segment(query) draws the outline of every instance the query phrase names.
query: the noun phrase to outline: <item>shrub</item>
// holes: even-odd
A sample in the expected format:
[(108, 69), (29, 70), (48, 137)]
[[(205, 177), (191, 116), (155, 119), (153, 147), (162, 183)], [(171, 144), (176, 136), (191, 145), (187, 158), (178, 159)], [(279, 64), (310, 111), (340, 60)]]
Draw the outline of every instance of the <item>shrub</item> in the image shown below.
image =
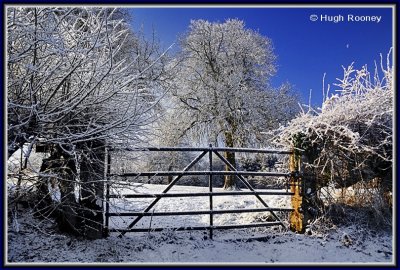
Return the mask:
[[(393, 135), (393, 99), (394, 95), (393, 70), (390, 64), (391, 50), (387, 57), (387, 63), (385, 67), (381, 58), (380, 72), (376, 66), (374, 74), (370, 74), (366, 65), (357, 71), (352, 64), (347, 68), (343, 68), (344, 74), (343, 79), (338, 79), (339, 83), (335, 84), (338, 88), (334, 94), (324, 100), (322, 108), (303, 110), (299, 116), (291, 121), (287, 126), (281, 128), (275, 142), (281, 145), (292, 147), (302, 152), (309, 162), (305, 165), (313, 169), (317, 176), (317, 184), (318, 188), (330, 186), (344, 189), (351, 186), (356, 188), (369, 189), (364, 185), (353, 186), (357, 183), (368, 183), (375, 179), (381, 192), (377, 192), (375, 196), (384, 196), (387, 200), (387, 194), (391, 194), (392, 187)], [(369, 200), (372, 207), (374, 200)], [(390, 199), (385, 202), (391, 205)], [(368, 200), (364, 202), (368, 204)]]

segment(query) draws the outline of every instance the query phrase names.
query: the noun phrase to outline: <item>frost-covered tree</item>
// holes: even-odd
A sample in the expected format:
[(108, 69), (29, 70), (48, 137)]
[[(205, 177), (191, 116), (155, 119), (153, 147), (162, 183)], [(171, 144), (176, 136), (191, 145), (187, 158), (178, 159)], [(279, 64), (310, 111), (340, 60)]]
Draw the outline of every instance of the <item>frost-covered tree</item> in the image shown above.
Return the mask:
[[(222, 141), (226, 147), (236, 147), (250, 145), (262, 141), (261, 130), (277, 128), (279, 123), (285, 122), (293, 115), (295, 99), (291, 93), (289, 85), (284, 85), (278, 89), (274, 89), (268, 84), (269, 80), (275, 73), (276, 69), (272, 43), (269, 39), (250, 29), (246, 28), (243, 21), (230, 19), (223, 23), (213, 23), (202, 20), (192, 20), (189, 29), (181, 40), (181, 52), (176, 61), (179, 65), (173, 93), (177, 105), (172, 111), (177, 122), (174, 130), (181, 135), (185, 134), (194, 137), (198, 140), (206, 138), (210, 142)], [(234, 176), (227, 176), (225, 180), (225, 188), (235, 188)], [(224, 154), (228, 161), (235, 166), (235, 154), (229, 152)]]
[[(127, 13), (120, 9), (92, 7), (73, 8), (67, 7), (18, 7), (8, 6), (7, 11), (7, 85), (8, 157), (25, 144), (36, 145), (41, 144), (51, 149), (50, 158), (43, 163), (39, 183), (43, 179), (42, 191), (48, 194), (46, 182), (49, 174), (56, 174), (63, 184), (61, 201), (72, 207), (76, 200), (71, 192), (78, 179), (91, 183), (103, 179), (104, 167), (104, 144), (127, 142), (133, 143), (142, 137), (146, 126), (153, 121), (153, 110), (159, 101), (153, 89), (159, 89), (164, 77), (164, 54), (160, 53), (156, 45), (145, 41), (141, 35), (134, 35), (128, 23)], [(101, 190), (93, 189), (91, 184), (81, 183), (81, 199), (89, 198), (93, 204)]]

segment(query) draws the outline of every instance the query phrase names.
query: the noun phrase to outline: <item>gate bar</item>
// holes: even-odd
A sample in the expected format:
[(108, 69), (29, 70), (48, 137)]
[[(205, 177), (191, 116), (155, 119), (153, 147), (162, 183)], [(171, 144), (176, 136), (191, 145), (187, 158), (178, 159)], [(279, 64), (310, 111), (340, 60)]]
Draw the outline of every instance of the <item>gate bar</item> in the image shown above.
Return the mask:
[(145, 172), (129, 173), (115, 174), (111, 174), (111, 176), (127, 177), (150, 176), (167, 176), (200, 175), (235, 175), (258, 176), (278, 176), (287, 177), (291, 176), (291, 173), (268, 172), (241, 171), (215, 171), (209, 170), (211, 171), (161, 171)]
[(183, 215), (207, 215), (220, 214), (243, 213), (260, 212), (271, 211), (279, 211), (290, 212), (295, 210), (292, 208), (258, 208), (256, 209), (235, 209), (213, 210), (190, 211), (170, 212), (137, 212), (115, 213), (109, 213), (108, 216), (160, 216)]
[(234, 192), (229, 191), (225, 192), (216, 192), (186, 193), (171, 193), (149, 194), (120, 194), (122, 195), (115, 194), (109, 195), (109, 198), (144, 198), (167, 197), (185, 197), (200, 196), (198, 197), (205, 196), (234, 196), (239, 195), (237, 196), (244, 195), (242, 196), (255, 195), (287, 195), (291, 196), (294, 195), (294, 192), (278, 191), (266, 191), (244, 192), (240, 192), (242, 191)]
[[(192, 227), (178, 227), (172, 228), (174, 227), (168, 228), (144, 228), (126, 229), (122, 230), (116, 229), (110, 229), (110, 232), (118, 232), (122, 234), (124, 234), (127, 232), (146, 232), (153, 231), (157, 232), (165, 230), (183, 231), (188, 230), (186, 231), (195, 230), (209, 230), (211, 226), (202, 226), (200, 227), (194, 226)], [(280, 225), (282, 224), (279, 222), (267, 222), (265, 223), (254, 223), (250, 224), (228, 225), (222, 225), (212, 226), (212, 229), (236, 229), (247, 228), (262, 227), (266, 227)]]
[[(175, 151), (190, 152), (194, 152), (199, 151), (197, 152), (209, 151), (211, 148), (203, 147), (196, 147), (192, 148), (188, 147), (142, 147), (144, 148), (136, 147), (133, 148), (127, 147), (123, 148), (113, 148), (109, 151), (125, 151), (144, 152), (149, 151), (147, 152), (160, 151)], [(250, 148), (233, 148), (215, 147), (212, 151), (229, 152), (236, 152), (259, 153), (282, 154), (293, 154), (293, 151), (285, 150), (262, 149)]]

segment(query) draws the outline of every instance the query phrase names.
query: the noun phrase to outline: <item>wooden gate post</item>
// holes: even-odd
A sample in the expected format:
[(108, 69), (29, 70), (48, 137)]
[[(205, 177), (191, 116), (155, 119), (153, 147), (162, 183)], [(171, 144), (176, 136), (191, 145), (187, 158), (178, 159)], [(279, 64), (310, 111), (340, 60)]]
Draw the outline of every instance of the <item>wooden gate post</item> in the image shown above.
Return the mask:
[(291, 173), (290, 180), (290, 189), (294, 194), (291, 198), (291, 203), (294, 210), (290, 215), (289, 222), (290, 220), (290, 230), (300, 233), (304, 233), (305, 229), (305, 221), (303, 213), (303, 187), (302, 183), (305, 179), (302, 178), (301, 171), (301, 156), (298, 151), (293, 149), (292, 153), (289, 158), (289, 168)]
[(290, 229), (295, 232), (302, 233), (306, 232), (306, 227), (315, 216), (315, 198), (316, 184), (314, 172), (310, 168), (306, 168), (304, 165), (307, 161), (306, 156), (299, 153), (299, 151), (293, 150), (293, 152), (290, 156), (289, 165), (290, 173), (291, 171), (290, 182), (291, 190), (294, 194), (291, 199), (292, 207), (294, 210), (290, 215)]

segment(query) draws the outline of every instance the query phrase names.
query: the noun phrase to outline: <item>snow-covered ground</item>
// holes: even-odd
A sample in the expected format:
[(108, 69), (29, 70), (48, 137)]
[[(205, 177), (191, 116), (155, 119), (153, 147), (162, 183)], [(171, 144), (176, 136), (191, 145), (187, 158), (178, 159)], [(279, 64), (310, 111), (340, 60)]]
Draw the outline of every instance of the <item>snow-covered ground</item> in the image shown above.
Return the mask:
[[(143, 217), (140, 221), (134, 228), (145, 228), (150, 230), (155, 227), (177, 227), (200, 226), (209, 226), (209, 214), (204, 215), (186, 216), (163, 216)], [(152, 213), (157, 212), (196, 211), (209, 210), (209, 196), (202, 197), (187, 197), (161, 198), (158, 202), (149, 212)], [(213, 210), (264, 208), (254, 195), (242, 195), (238, 196), (213, 196)], [(267, 212), (260, 212), (256, 213), (226, 214), (213, 215), (213, 225), (230, 225), (256, 223), (267, 219), (271, 215)], [(110, 200), (110, 212), (142, 212), (155, 198), (128, 199), (118, 199)], [(164, 185), (139, 184), (131, 187), (131, 189), (125, 188), (120, 194), (145, 194), (160, 193), (168, 186)], [(262, 195), (261, 197), (267, 202), (269, 207), (273, 207), (290, 208), (290, 196), (280, 196)], [(209, 192), (209, 187), (180, 186), (175, 184), (167, 193), (192, 193)], [(112, 217), (110, 220), (110, 228), (125, 229), (131, 222), (133, 218), (129, 217)], [(213, 188), (213, 192), (223, 192), (223, 188)], [(285, 190), (262, 190), (265, 191), (274, 191), (285, 192)], [(287, 213), (283, 213), (283, 216), (287, 217)], [(243, 188), (241, 191), (250, 191)]]
[[(316, 232), (310, 235), (302, 235), (287, 231), (279, 227), (248, 229), (238, 229), (215, 231), (213, 240), (209, 239), (207, 231), (193, 231), (185, 232), (168, 230), (161, 232), (152, 232), (150, 228), (161, 227), (200, 226), (209, 224), (209, 215), (143, 218), (135, 227), (149, 228), (149, 233), (128, 233), (120, 239), (117, 233), (112, 233), (107, 239), (87, 240), (73, 238), (57, 233), (50, 221), (41, 221), (40, 225), (26, 212), (23, 216), (18, 217), (19, 231), (17, 232), (14, 226), (8, 225), (8, 249), (7, 258), (10, 263), (79, 263), (83, 262), (96, 263), (144, 264), (193, 263), (211, 263), (236, 264), (240, 263), (273, 264), (297, 264), (302, 263), (311, 264), (320, 263), (373, 264), (393, 264), (393, 242), (391, 233), (369, 231), (355, 227), (337, 228), (323, 234)], [(208, 197), (201, 198), (162, 198), (153, 211), (183, 211), (209, 209)], [(224, 197), (214, 197), (214, 205), (216, 209), (250, 208), (261, 208), (254, 196)], [(267, 213), (247, 213), (245, 214), (227, 214), (215, 216), (214, 224), (219, 225), (242, 224), (262, 221), (268, 218)], [(112, 209), (124, 207), (124, 212), (129, 210), (142, 211), (152, 199), (130, 200), (114, 199)], [(280, 196), (263, 196), (270, 207), (289, 207), (289, 197)], [(157, 193), (163, 190), (166, 186), (158, 185), (145, 185), (133, 188), (136, 193)], [(133, 218), (115, 218), (110, 221), (111, 228), (125, 228)], [(204, 192), (209, 188), (177, 186), (168, 192)]]

